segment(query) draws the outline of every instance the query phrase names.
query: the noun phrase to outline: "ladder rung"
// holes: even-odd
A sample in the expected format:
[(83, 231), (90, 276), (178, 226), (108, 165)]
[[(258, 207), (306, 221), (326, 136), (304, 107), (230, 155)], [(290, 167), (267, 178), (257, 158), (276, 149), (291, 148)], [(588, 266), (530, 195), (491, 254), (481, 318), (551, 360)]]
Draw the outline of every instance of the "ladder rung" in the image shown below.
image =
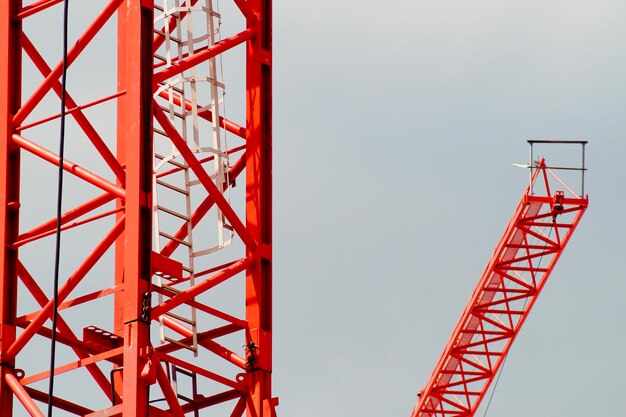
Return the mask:
[(196, 257), (200, 257), (205, 255), (213, 253), (219, 250), (220, 248), (219, 246), (215, 246), (210, 248), (194, 252), (193, 255), (194, 259)]
[(190, 350), (194, 352), (197, 352), (197, 347), (190, 345), (185, 344), (175, 339), (165, 336), (164, 339), (169, 342), (173, 343), (186, 349)]
[(164, 207), (160, 205), (157, 205), (157, 208), (162, 211), (171, 215), (179, 218), (183, 220), (187, 221), (191, 220), (186, 216), (180, 213), (174, 211), (170, 209)]
[(225, 85), (221, 82), (216, 79), (210, 78), (209, 77), (209, 82), (214, 85), (222, 89), (225, 89)]
[[(180, 162), (178, 162), (173, 159), (170, 159), (166, 162), (168, 163), (182, 169), (186, 169), (189, 167), (188, 166)], [(171, 155), (166, 156), (158, 153), (155, 153), (155, 157), (161, 160), (166, 159), (164, 158), (169, 158)]]
[[(180, 39), (174, 36), (170, 33), (169, 38), (169, 40), (175, 43), (179, 44), (183, 43)], [(164, 37), (166, 37), (166, 35), (165, 31), (160, 30), (156, 31), (155, 29), (155, 32)]]
[(193, 40), (195, 44), (199, 44), (203, 42), (204, 41), (208, 41), (209, 37), (209, 35), (208, 33), (194, 38), (193, 39)]
[(186, 42), (174, 36), (172, 36), (171, 33), (169, 39), (173, 42), (177, 44), (182, 45), (186, 44)]
[(186, 318), (177, 314), (169, 312), (166, 312), (165, 315), (169, 316), (175, 319), (179, 320), (188, 324), (192, 326), (194, 326), (196, 325), (195, 321)]
[(181, 194), (185, 195), (189, 195), (188, 191), (182, 189), (171, 184), (164, 182), (160, 180), (156, 180), (157, 184), (165, 187), (178, 192)]
[(180, 119), (184, 119), (186, 115), (184, 113), (173, 111), (169, 111), (171, 110), (167, 107), (163, 106), (159, 106), (162, 111), (167, 114), (172, 114), (176, 117)]
[(177, 238), (164, 232), (160, 231), (159, 234), (161, 236), (166, 238), (177, 242), (188, 247), (191, 247), (191, 244), (188, 242)]
[(153, 131), (158, 134), (165, 137), (169, 138), (169, 137), (164, 131), (157, 128), (154, 128)]
[(172, 114), (177, 118), (185, 121), (186, 115), (183, 110), (183, 112), (177, 111), (175, 110), (171, 111), (168, 109), (164, 109), (164, 111), (170, 114)]
[[(183, 291), (176, 288), (172, 286), (167, 285), (163, 285), (162, 288), (169, 290), (177, 294), (179, 294), (183, 292)], [(167, 278), (162, 278), (165, 279)]]

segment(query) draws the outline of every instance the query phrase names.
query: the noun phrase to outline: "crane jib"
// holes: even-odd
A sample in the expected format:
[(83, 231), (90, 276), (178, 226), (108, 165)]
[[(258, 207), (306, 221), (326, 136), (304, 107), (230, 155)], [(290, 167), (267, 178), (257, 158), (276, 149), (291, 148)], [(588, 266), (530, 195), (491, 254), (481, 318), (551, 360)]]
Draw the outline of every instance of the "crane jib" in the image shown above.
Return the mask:
[(529, 186), (525, 192), (477, 285), (427, 384), (420, 392), (411, 417), (473, 416), (508, 352), (513, 342), (588, 205), (588, 197), (576, 195), (566, 187), (566, 191), (552, 191), (553, 184), (564, 184), (541, 160), (535, 169)]

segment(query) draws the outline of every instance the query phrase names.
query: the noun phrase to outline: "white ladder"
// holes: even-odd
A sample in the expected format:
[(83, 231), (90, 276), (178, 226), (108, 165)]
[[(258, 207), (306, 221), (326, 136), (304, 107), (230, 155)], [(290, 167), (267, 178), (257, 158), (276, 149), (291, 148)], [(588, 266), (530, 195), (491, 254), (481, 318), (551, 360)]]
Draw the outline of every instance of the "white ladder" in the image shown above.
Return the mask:
[[(232, 243), (233, 231), (220, 210), (216, 209), (217, 239), (203, 248), (194, 247), (192, 216), (194, 209), (194, 197), (205, 191), (177, 150), (168, 139), (166, 133), (155, 127), (154, 132), (155, 153), (153, 189), (154, 247), (158, 253), (167, 245), (177, 245), (178, 249), (170, 256), (183, 264), (183, 277), (157, 275), (156, 284), (175, 294), (195, 285), (195, 258), (215, 252)], [(202, 164), (220, 190), (228, 181), (229, 162), (226, 147), (224, 130), (220, 126), (220, 116), (224, 115), (224, 86), (218, 75), (219, 63), (217, 58), (208, 59), (208, 68), (192, 68), (163, 82), (155, 94), (162, 109), (198, 158), (213, 159), (212, 164)], [(185, 6), (181, 0), (161, 0), (161, 5), (155, 4), (155, 33), (165, 38), (163, 45), (155, 54), (155, 63), (166, 67), (193, 54), (200, 48), (209, 48), (219, 41), (220, 15), (214, 9), (212, 0), (199, 0), (194, 6)], [(196, 307), (185, 305), (166, 315), (179, 324), (185, 325), (192, 332), (191, 343), (184, 343), (174, 336), (169, 336), (163, 317), (160, 321), (160, 343), (168, 342), (177, 344), (198, 354)], [(210, 124), (200, 116), (207, 111), (213, 113)], [(177, 230), (185, 230), (184, 237), (176, 236)], [(159, 304), (167, 297), (159, 292)], [(200, 101), (209, 103), (201, 107)], [(224, 191), (228, 198), (228, 186)], [(203, 18), (194, 20), (199, 15)]]

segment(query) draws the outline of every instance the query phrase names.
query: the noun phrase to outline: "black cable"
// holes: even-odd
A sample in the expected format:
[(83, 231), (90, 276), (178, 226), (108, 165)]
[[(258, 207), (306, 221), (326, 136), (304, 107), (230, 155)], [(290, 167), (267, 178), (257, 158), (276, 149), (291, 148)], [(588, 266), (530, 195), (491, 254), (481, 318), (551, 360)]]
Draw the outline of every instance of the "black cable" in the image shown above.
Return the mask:
[(506, 361), (508, 357), (508, 353), (504, 358), (495, 381), (488, 401), (486, 405), (485, 411), (482, 417), (486, 417), (488, 411), (494, 395), (504, 368)]
[(68, 59), (68, 20), (69, 0), (64, 0), (63, 19), (63, 58), (61, 84), (61, 111), (60, 124), (59, 147), (58, 182), (57, 188), (56, 237), (54, 269), (53, 296), (52, 330), (51, 339), (50, 362), (50, 370), (47, 411), (48, 417), (52, 417), (53, 411), (54, 376), (56, 349), (58, 309), (58, 295), (59, 279), (61, 244), (61, 226), (63, 191), (63, 171), (65, 140), (66, 96), (66, 86)]

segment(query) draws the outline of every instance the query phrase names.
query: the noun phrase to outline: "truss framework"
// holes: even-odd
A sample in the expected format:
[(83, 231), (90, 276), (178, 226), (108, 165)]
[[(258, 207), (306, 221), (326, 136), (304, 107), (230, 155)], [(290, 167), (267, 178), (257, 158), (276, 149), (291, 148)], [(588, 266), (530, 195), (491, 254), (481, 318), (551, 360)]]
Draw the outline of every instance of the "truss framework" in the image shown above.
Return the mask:
[[(60, 389), (52, 400), (57, 415), (100, 416), (195, 416), (220, 413), (230, 416), (274, 417), (278, 400), (271, 395), (272, 348), (271, 97), (271, 0), (231, 0), (242, 28), (217, 39), (194, 39), (191, 49), (166, 61), (155, 58), (168, 38), (176, 38), (178, 26), (197, 11), (209, 12), (209, 23), (217, 16), (211, 2), (186, 1), (110, 0), (93, 3), (99, 10), (70, 48), (67, 61), (71, 70), (108, 30), (116, 27), (117, 37), (107, 41), (117, 52), (117, 81), (109, 92), (82, 102), (69, 86), (66, 104), (68, 121), (82, 150), (63, 162), (70, 197), (61, 220), (64, 239), (64, 266), (60, 284), (57, 339), (62, 349), (54, 374), (70, 389)], [(53, 19), (62, 0), (0, 1), (0, 235), (4, 241), (0, 255), (0, 414), (9, 417), (24, 412), (41, 417), (49, 373), (45, 364), (32, 358), (47, 358), (51, 333), (52, 296), (50, 286), (51, 244), (57, 221), (46, 208), (53, 190), (37, 190), (32, 182), (45, 184), (60, 163), (54, 139), (59, 115), (50, 111), (50, 103), (59, 103), (61, 63), (49, 61), (46, 45), (26, 30), (31, 19)], [(160, 178), (184, 169), (197, 186), (187, 214), (169, 223), (173, 230), (167, 243), (155, 246), (153, 223), (155, 178), (155, 141), (156, 131), (173, 148), (177, 165)], [(214, 64), (224, 55), (243, 55), (243, 112), (231, 121), (217, 102), (202, 103), (202, 94), (187, 100), (170, 80), (184, 79), (203, 66), (210, 66), (209, 85), (217, 86)], [(211, 251), (191, 272), (186, 268), (189, 251), (181, 249), (195, 231), (200, 237), (209, 217), (218, 218), (235, 241), (228, 251)], [(200, 153), (173, 114), (194, 114), (198, 137), (229, 134), (232, 142)], [(116, 125), (102, 128), (98, 111), (111, 112)], [(25, 74), (27, 68), (40, 74), (40, 82), (32, 88)], [(194, 310), (193, 324), (179, 312), (183, 309)], [(162, 326), (171, 333), (167, 339), (155, 337)], [(227, 192), (238, 183), (240, 192), (235, 191), (232, 203)], [(220, 303), (223, 293), (233, 298)], [(71, 77), (90, 77), (76, 71)]]
[[(410, 417), (468, 417), (473, 416), (502, 363), (554, 267), (587, 207), (589, 198), (579, 196), (564, 186), (563, 182), (550, 170), (542, 160), (536, 167), (530, 184), (523, 196), (473, 293), (430, 378), (421, 392)], [(565, 187), (566, 191), (556, 191), (552, 188), (556, 185)]]

